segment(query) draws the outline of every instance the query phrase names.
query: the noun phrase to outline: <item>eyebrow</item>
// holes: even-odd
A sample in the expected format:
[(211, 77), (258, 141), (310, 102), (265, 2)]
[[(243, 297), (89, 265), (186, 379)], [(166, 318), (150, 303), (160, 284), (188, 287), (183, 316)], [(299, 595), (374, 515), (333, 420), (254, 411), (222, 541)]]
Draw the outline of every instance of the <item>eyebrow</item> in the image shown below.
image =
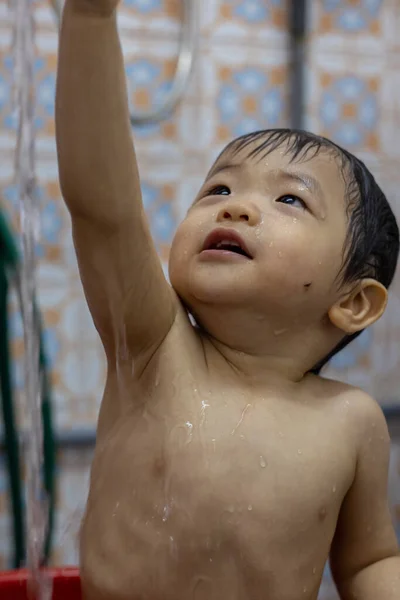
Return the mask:
[(220, 165), (216, 165), (211, 169), (206, 178), (206, 181), (212, 177), (225, 171), (232, 170), (237, 170), (241, 168), (242, 168), (242, 164), (238, 163), (221, 163)]

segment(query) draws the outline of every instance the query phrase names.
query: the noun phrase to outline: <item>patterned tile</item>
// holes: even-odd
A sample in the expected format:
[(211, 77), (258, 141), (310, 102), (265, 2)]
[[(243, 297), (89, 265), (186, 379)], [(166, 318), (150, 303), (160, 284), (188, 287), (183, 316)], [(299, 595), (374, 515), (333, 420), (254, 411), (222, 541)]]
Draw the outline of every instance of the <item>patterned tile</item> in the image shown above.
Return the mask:
[(379, 35), (381, 28), (381, 22), (380, 22), (383, 5), (383, 0), (368, 0), (357, 2), (349, 0), (345, 1), (335, 0), (323, 0), (316, 3), (319, 8), (319, 24), (321, 32), (328, 32), (341, 31), (352, 34), (362, 32), (367, 32), (372, 35)]
[(174, 201), (176, 197), (177, 180), (177, 171), (172, 165), (168, 168), (161, 169), (147, 168), (143, 169), (141, 182), (143, 203), (150, 223), (150, 228), (160, 257), (163, 262), (168, 262), (169, 248), (178, 223), (177, 215), (175, 210)]
[(204, 148), (209, 158), (209, 166), (223, 147), (233, 138), (250, 131), (263, 128), (283, 126), (287, 125), (287, 52), (277, 50), (273, 55), (263, 52), (260, 44), (257, 49), (246, 47), (242, 48), (224, 43), (216, 43), (200, 59), (199, 72), (203, 113), (201, 121), (198, 125), (198, 136), (193, 137), (193, 150), (197, 144)]
[(351, 70), (346, 59), (339, 56), (326, 53), (311, 58), (307, 74), (307, 103), (308, 107), (307, 122), (307, 127), (334, 140), (339, 144), (356, 153), (360, 151), (375, 156), (381, 151), (381, 137), (380, 122), (381, 116), (384, 112), (384, 101), (385, 85), (382, 73), (383, 62), (378, 56), (375, 60), (369, 59), (360, 59), (352, 61)]
[(124, 0), (121, 4), (118, 23), (122, 33), (133, 31), (141, 36), (155, 33), (164, 37), (172, 36), (176, 37), (179, 33), (183, 17), (183, 3), (178, 0)]
[(203, 33), (219, 41), (236, 39), (243, 43), (251, 44), (255, 41), (260, 41), (270, 46), (283, 48), (287, 41), (287, 30), (288, 4), (287, 0), (221, 0), (207, 2), (199, 8), (203, 25)]
[(355, 2), (351, 0), (340, 1), (336, 0), (318, 0), (308, 3), (309, 23), (309, 33), (318, 51), (329, 50), (337, 54), (350, 55), (360, 54), (375, 55), (382, 52), (389, 42), (390, 23), (396, 10), (392, 0), (388, 2), (381, 0), (360, 0)]

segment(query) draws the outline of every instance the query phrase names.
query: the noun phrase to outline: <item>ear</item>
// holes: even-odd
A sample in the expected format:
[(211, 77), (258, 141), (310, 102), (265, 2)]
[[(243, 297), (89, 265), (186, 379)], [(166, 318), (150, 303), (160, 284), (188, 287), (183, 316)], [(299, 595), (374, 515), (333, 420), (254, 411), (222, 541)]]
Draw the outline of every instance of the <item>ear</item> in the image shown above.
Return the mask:
[(373, 279), (363, 279), (347, 294), (331, 307), (328, 313), (331, 323), (344, 332), (349, 335), (355, 333), (364, 329), (379, 319), (383, 313), (386, 307), (388, 294), (386, 288), (380, 283)]

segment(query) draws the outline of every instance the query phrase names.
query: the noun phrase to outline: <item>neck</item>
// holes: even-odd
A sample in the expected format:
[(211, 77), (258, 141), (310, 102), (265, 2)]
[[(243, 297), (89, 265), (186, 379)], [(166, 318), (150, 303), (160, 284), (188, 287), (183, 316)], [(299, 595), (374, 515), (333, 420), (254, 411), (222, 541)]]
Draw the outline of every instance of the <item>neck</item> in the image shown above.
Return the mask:
[(200, 311), (194, 315), (204, 338), (208, 340), (216, 350), (232, 367), (240, 376), (260, 384), (286, 382), (299, 382), (334, 346), (343, 334), (337, 330), (329, 323), (305, 323), (296, 318), (290, 320), (281, 318), (268, 319), (264, 316), (249, 314), (248, 310), (237, 309), (225, 311), (222, 316), (220, 308), (213, 308), (208, 306), (206, 311)]

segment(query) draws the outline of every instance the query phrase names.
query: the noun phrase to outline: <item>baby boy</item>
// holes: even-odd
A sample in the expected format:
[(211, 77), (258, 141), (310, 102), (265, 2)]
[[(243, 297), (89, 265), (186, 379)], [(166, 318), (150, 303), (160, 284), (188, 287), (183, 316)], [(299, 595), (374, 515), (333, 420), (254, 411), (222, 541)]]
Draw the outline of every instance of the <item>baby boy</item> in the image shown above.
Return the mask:
[(169, 265), (170, 285), (165, 279), (145, 218), (130, 128), (123, 61), (117, 32), (115, 0), (67, 0), (61, 30), (57, 93), (57, 141), (62, 192), (71, 215), (75, 247), (86, 297), (107, 356), (107, 378), (98, 424), (97, 444), (88, 502), (81, 533), (81, 574), (85, 600), (316, 600), (325, 564), (328, 558), (342, 600), (400, 600), (400, 555), (387, 504), (389, 440), (384, 417), (377, 403), (361, 390), (318, 376), (324, 362), (383, 314), (399, 250), (399, 230), (386, 198), (363, 162), (328, 140), (303, 131), (269, 130), (247, 135), (231, 142), (215, 162), (173, 241)]

